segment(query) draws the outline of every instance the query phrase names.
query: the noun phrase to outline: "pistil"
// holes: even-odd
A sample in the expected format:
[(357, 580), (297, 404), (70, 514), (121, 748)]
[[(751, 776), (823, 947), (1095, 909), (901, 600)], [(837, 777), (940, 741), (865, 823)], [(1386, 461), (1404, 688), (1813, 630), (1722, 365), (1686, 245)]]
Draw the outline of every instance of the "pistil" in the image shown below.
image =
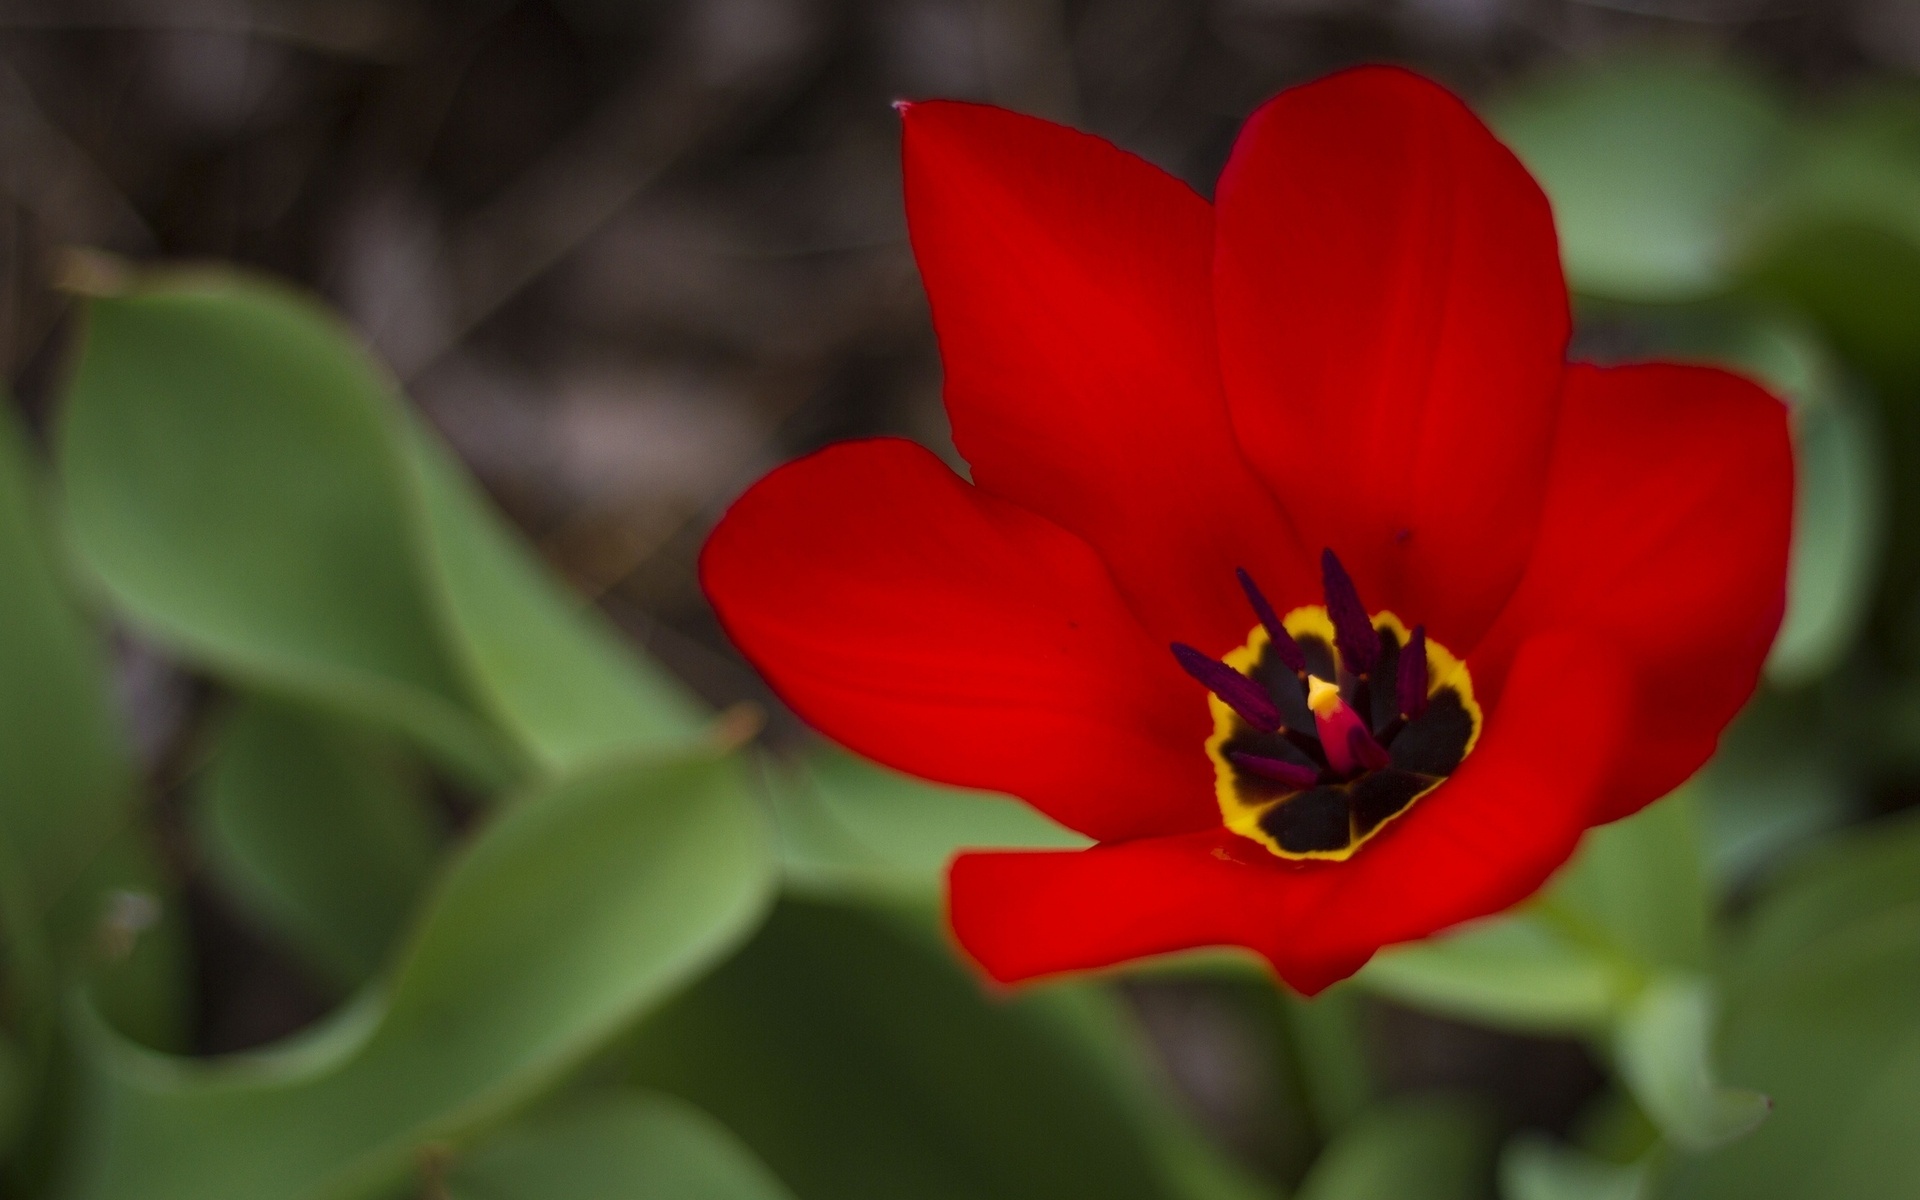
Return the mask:
[(1351, 776), (1363, 770), (1376, 770), (1387, 765), (1391, 758), (1373, 737), (1363, 721), (1345, 701), (1338, 686), (1316, 676), (1308, 678), (1308, 706), (1313, 713), (1320, 742), (1334, 771), (1342, 776)]

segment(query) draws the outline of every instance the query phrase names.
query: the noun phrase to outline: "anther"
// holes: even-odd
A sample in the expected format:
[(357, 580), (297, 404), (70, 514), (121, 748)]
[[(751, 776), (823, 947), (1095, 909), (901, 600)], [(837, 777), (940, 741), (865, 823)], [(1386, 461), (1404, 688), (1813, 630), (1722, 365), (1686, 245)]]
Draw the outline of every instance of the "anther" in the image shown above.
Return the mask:
[(1264, 732), (1273, 732), (1282, 728), (1282, 719), (1277, 707), (1261, 686), (1232, 668), (1183, 643), (1173, 643), (1171, 649), (1180, 665), (1187, 673), (1235, 711), (1247, 723)]
[(1301, 765), (1281, 759), (1230, 750), (1228, 757), (1234, 764), (1251, 773), (1299, 790), (1311, 787), (1318, 781), (1318, 771), (1311, 767)]
[(1376, 666), (1381, 653), (1381, 643), (1353, 582), (1330, 547), (1322, 554), (1323, 584), (1328, 613), (1335, 630), (1335, 641), (1347, 669), (1357, 675), (1368, 674)]
[(1409, 720), (1419, 716), (1427, 706), (1429, 679), (1424, 626), (1416, 626), (1411, 634), (1407, 645), (1401, 650), (1398, 663), (1397, 696), (1398, 711)]
[(1334, 771), (1348, 777), (1363, 769), (1376, 769), (1388, 762), (1388, 757), (1351, 707), (1347, 705), (1337, 686), (1316, 676), (1308, 676), (1308, 705), (1314, 715), (1320, 742)]
[(1306, 659), (1304, 653), (1245, 569), (1236, 569), (1237, 577), (1250, 604), (1268, 635), (1270, 644), (1279, 658), (1296, 674), (1306, 672)]

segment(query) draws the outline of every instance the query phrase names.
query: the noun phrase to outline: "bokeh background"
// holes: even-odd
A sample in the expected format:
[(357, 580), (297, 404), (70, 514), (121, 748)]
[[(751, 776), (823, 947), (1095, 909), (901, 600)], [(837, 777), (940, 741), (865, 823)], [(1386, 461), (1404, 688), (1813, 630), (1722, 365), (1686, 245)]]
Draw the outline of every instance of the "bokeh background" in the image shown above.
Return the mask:
[[(0, 5), (0, 359), (28, 430), (45, 438), (70, 359), (74, 300), (57, 286), (75, 245), (145, 261), (214, 260), (254, 266), (311, 288), (345, 315), (546, 561), (703, 698), (765, 705), (771, 746), (804, 754), (809, 738), (724, 642), (695, 584), (693, 556), (720, 511), (759, 472), (834, 439), (883, 432), (910, 435), (953, 457), (940, 405), (940, 367), (903, 226), (894, 98), (980, 98), (1100, 133), (1208, 191), (1241, 120), (1271, 92), (1355, 62), (1398, 61), (1445, 81), (1488, 114), (1547, 182), (1560, 215), (1581, 317), (1579, 353), (1605, 359), (1667, 353), (1739, 363), (1793, 395), (1802, 439), (1802, 549), (1791, 625), (1762, 699), (1704, 782), (1708, 850), (1729, 910), (1778, 857), (1821, 831), (1909, 808), (1920, 795), (1920, 629), (1912, 599), (1919, 566), (1920, 363), (1920, 4), (1899, 0), (490, 0), (440, 4), (371, 0), (8, 0)], [(114, 638), (116, 696), (133, 732), (196, 952), (189, 1047), (210, 1054), (258, 1046), (310, 1024), (336, 997), (211, 881), (181, 817), (220, 690), (123, 629)], [(1240, 988), (1167, 977), (1125, 985), (1174, 1099), (1246, 1164), (1289, 1182), (1305, 1171), (1319, 1137), (1279, 1079), (1269, 1020)], [(1567, 1132), (1604, 1085), (1605, 1069), (1579, 1040), (1518, 1035), (1375, 998), (1359, 1012), (1370, 1075), (1387, 1095), (1444, 1089), (1476, 1095), (1502, 1126)]]

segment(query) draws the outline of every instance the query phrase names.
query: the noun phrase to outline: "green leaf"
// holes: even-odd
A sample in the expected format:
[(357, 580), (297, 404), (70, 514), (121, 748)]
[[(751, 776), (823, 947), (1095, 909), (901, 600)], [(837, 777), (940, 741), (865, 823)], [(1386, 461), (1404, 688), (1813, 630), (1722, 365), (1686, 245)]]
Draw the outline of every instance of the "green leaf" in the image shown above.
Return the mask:
[(1589, 831), (1571, 863), (1556, 877), (1533, 910), (1573, 941), (1598, 950), (1644, 974), (1663, 967), (1697, 971), (1708, 966), (1708, 935), (1712, 908), (1695, 800), (1685, 788), (1624, 819)]
[(1573, 859), (1540, 896), (1519, 911), (1414, 945), (1386, 951), (1358, 975), (1357, 983), (1393, 999), (1458, 1018), (1535, 1033), (1589, 1034), (1602, 1031), (1655, 974), (1665, 968), (1705, 969), (1710, 905), (1693, 800), (1684, 792), (1667, 797), (1630, 818), (1590, 831)]
[(1143, 1125), (1140, 1110), (1114, 1087), (1110, 1061), (1087, 1048), (1088, 1031), (1051, 988), (989, 998), (924, 926), (870, 909), (788, 900), (741, 954), (646, 1024), (631, 1051), (633, 1081), (683, 1096), (715, 1115), (748, 1142), (803, 1200), (996, 1200), (1081, 1195), (1123, 1200), (1128, 1197), (1217, 1196), (1222, 1193), (1178, 1189), (1195, 1176), (1158, 1157), (1166, 1140)]
[(1862, 364), (1882, 382), (1911, 384), (1920, 380), (1920, 224), (1920, 91), (1875, 83), (1800, 121), (1787, 144), (1780, 180), (1766, 202), (1765, 235), (1754, 246), (1744, 273), (1772, 291), (1783, 293), (1813, 312), (1850, 358)]
[(1318, 1158), (1295, 1194), (1296, 1200), (1478, 1200), (1488, 1192), (1492, 1168), (1493, 1128), (1483, 1114), (1461, 1103), (1437, 1098), (1390, 1101), (1374, 1107), (1349, 1126)]
[[(1908, 401), (1920, 383), (1920, 215), (1920, 92), (1910, 86), (1869, 85), (1832, 108), (1800, 122), (1781, 186), (1768, 204), (1767, 231), (1743, 269), (1754, 289), (1784, 298), (1812, 315), (1855, 370), (1862, 372), (1881, 399), (1887, 463), (1908, 463), (1920, 452), (1920, 408)], [(1920, 573), (1920, 490), (1911, 471), (1891, 471), (1888, 476), (1892, 513), (1888, 526), (1885, 600), (1901, 607), (1910, 602)]]
[(165, 277), (125, 294), (92, 300), (60, 430), (59, 454), (70, 537), (82, 561), (123, 612), (169, 649), (243, 684), (296, 696), (404, 730), (472, 773), (499, 779), (510, 769), (504, 750), (479, 718), (456, 661), (446, 651), (417, 554), (408, 470), (399, 446), (404, 426), (387, 381), (328, 314), (286, 291), (222, 274)]
[(1710, 1064), (1714, 1017), (1712, 999), (1707, 983), (1699, 977), (1673, 975), (1657, 977), (1632, 1000), (1614, 1032), (1614, 1052), (1622, 1076), (1637, 1102), (1670, 1143), (1689, 1151), (1708, 1150), (1746, 1135), (1767, 1118), (1771, 1105), (1767, 1097), (1754, 1091), (1717, 1084)]
[(443, 1182), (446, 1200), (709, 1200), (790, 1200), (790, 1193), (730, 1132), (703, 1112), (670, 1097), (638, 1093), (612, 1093), (581, 1098), (508, 1128), (456, 1162)]
[[(0, 921), (4, 921), (8, 979), (15, 1017), (28, 1025), (26, 1057), (37, 1061), (40, 1031), (50, 1027), (56, 993), (82, 976), (96, 982), (109, 1018), (128, 1033), (156, 1045), (176, 1045), (183, 1027), (184, 969), (173, 899), (138, 822), (133, 765), (108, 695), (107, 663), (98, 638), (68, 602), (46, 531), (40, 478), (10, 409), (0, 411)], [(147, 914), (139, 929), (110, 929), (115, 904)]]
[(1637, 983), (1634, 972), (1623, 969), (1615, 959), (1569, 939), (1535, 917), (1513, 916), (1476, 923), (1456, 932), (1381, 953), (1363, 971), (1357, 981), (1369, 990), (1413, 1007), (1509, 1029), (1548, 1033), (1603, 1030)]
[(1856, 641), (1873, 599), (1883, 545), (1885, 499), (1878, 436), (1863, 406), (1849, 401), (1799, 411), (1796, 426), (1796, 485), (1793, 550), (1788, 583), (1788, 614), (1766, 664), (1768, 679), (1785, 687), (1806, 683), (1836, 666)]
[(184, 1045), (188, 1016), (190, 954), (182, 906), (145, 829), (131, 823), (105, 844), (49, 915), (48, 924), (58, 951), (60, 978), (68, 985), (85, 984), (100, 1015), (111, 1028), (145, 1046), (171, 1050)]
[(446, 450), (434, 438), (417, 429), (409, 445), (424, 497), (434, 575), (459, 650), (489, 712), (553, 771), (570, 770), (646, 748), (684, 743), (702, 730), (710, 717), (682, 685), (657, 668), (644, 669), (601, 617), (565, 591), (506, 528)]
[[(1337, 985), (1308, 1000), (1284, 988), (1275, 989), (1302, 1101), (1316, 1129), (1323, 1138), (1344, 1127), (1374, 1100), (1376, 1088), (1368, 1058), (1359, 997), (1353, 987)], [(1259, 981), (1264, 988), (1274, 988), (1272, 980), (1263, 973)]]
[(1577, 292), (1645, 302), (1692, 299), (1728, 288), (1747, 209), (1780, 150), (1784, 129), (1781, 101), (1769, 86), (1722, 62), (1693, 55), (1643, 50), (1544, 76), (1491, 106), (1489, 120), (1544, 187), (1552, 203), (1569, 282)]
[(345, 990), (364, 982), (384, 963), (433, 867), (439, 839), (418, 784), (380, 742), (364, 732), (286, 704), (258, 698), (239, 701), (222, 725), (194, 810), (197, 840), (215, 877), (251, 914), (288, 940), (312, 965)]
[(1642, 1200), (1649, 1195), (1650, 1180), (1647, 1167), (1641, 1163), (1614, 1163), (1559, 1144), (1537, 1134), (1524, 1134), (1514, 1139), (1503, 1151), (1499, 1162), (1502, 1200)]
[(490, 785), (511, 780), (532, 764), (554, 772), (686, 741), (700, 726), (699, 708), (675, 685), (643, 669), (598, 618), (562, 593), (492, 514), (447, 454), (407, 416), (392, 382), (328, 313), (289, 291), (235, 274), (158, 275), (89, 303), (87, 327), (66, 404), (59, 446), (71, 539), (87, 569), (120, 609), (169, 650), (252, 690), (293, 697), (347, 716), (403, 731), (466, 775)]
[(910, 897), (931, 895), (938, 890), (947, 864), (959, 850), (971, 848), (1082, 848), (1090, 840), (1063, 828), (1011, 797), (931, 784), (836, 749), (822, 749), (787, 769), (776, 768), (769, 782), (789, 876), (795, 887), (825, 896), (871, 894)]
[(1722, 736), (1719, 752), (1687, 787), (1700, 805), (1711, 874), (1721, 889), (1750, 878), (1783, 853), (1800, 848), (1821, 832), (1842, 823), (1860, 804), (1859, 766), (1847, 760), (1846, 744), (1819, 691), (1787, 695), (1762, 690)]
[(1734, 970), (1735, 986), (1743, 991), (1760, 989), (1804, 950), (1901, 906), (1920, 903), (1920, 813), (1911, 812), (1857, 826), (1809, 852), (1771, 884), (1756, 905), (1739, 941)]
[(1920, 1176), (1920, 902), (1886, 910), (1808, 943), (1771, 973), (1731, 995), (1723, 1048), (1727, 1071), (1774, 1096), (1778, 1111), (1754, 1135), (1705, 1157), (1679, 1162), (1660, 1194), (1680, 1200), (1906, 1200)]
[(639, 1014), (697, 975), (753, 926), (767, 901), (773, 868), (758, 817), (732, 764), (695, 760), (628, 764), (566, 779), (502, 811), (441, 878), (393, 975), (317, 1028), (263, 1052), (211, 1063), (169, 1058), (128, 1046), (81, 1012), (76, 1026), (88, 1073), (63, 1195), (75, 1200), (316, 1200), (374, 1192), (403, 1178), (422, 1150), (502, 1117), (600, 1047)]
[(47, 542), (38, 475), (10, 409), (0, 410), (0, 832), (25, 878), (20, 883), (42, 908), (72, 886), (86, 865), (128, 820), (134, 782), (132, 765), (108, 697), (106, 662), (97, 638), (68, 604)]

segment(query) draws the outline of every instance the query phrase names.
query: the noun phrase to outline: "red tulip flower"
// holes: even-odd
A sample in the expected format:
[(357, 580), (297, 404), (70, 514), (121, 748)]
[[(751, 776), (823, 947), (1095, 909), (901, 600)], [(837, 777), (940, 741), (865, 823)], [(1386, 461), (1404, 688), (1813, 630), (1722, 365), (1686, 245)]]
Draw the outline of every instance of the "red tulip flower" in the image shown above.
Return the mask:
[(1306, 994), (1352, 974), (1378, 949), (1509, 907), (1539, 888), (1592, 826), (1628, 815), (1685, 781), (1750, 694), (1783, 612), (1793, 468), (1784, 406), (1750, 382), (1715, 368), (1658, 364), (1605, 368), (1566, 361), (1570, 315), (1549, 205), (1523, 167), (1456, 98), (1398, 69), (1359, 69), (1281, 93), (1246, 123), (1209, 203), (1177, 179), (1097, 138), (986, 106), (933, 101), (904, 107), (906, 211), (946, 369), (945, 402), (970, 481), (915, 444), (885, 437), (836, 445), (772, 472), (735, 503), (704, 548), (702, 582), (731, 638), (797, 712), (828, 735), (872, 758), (930, 780), (1009, 793), (1099, 843), (1088, 850), (963, 852), (950, 867), (950, 920), (959, 942), (996, 980), (1013, 981), (1203, 945), (1250, 947)]

